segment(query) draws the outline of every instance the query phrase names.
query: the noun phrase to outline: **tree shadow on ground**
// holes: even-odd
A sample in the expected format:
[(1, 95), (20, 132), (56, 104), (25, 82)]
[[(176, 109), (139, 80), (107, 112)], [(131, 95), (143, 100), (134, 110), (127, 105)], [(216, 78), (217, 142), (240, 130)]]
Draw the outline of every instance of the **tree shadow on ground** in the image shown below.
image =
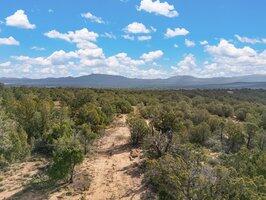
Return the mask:
[(48, 199), (50, 194), (58, 190), (62, 187), (66, 186), (66, 184), (60, 184), (62, 185), (55, 184), (49, 181), (45, 180), (39, 180), (35, 182), (29, 182), (26, 186), (25, 184), (24, 189), (12, 195), (11, 197), (7, 198), (7, 200), (41, 200)]
[[(127, 198), (130, 199), (135, 199), (135, 195), (140, 196), (140, 199), (143, 200), (152, 200), (156, 199), (155, 196), (155, 195), (149, 187), (144, 178), (140, 187), (136, 187), (129, 190), (119, 199)], [(137, 163), (135, 162), (125, 167), (118, 171), (122, 171), (127, 174), (133, 178), (137, 178), (142, 176), (144, 172), (143, 169), (143, 163)]]
[(98, 154), (100, 154), (110, 156), (123, 153), (127, 151), (128, 151), (129, 147), (129, 144), (121, 144), (123, 145), (119, 145), (112, 147), (108, 148), (108, 149), (103, 151), (99, 151)]

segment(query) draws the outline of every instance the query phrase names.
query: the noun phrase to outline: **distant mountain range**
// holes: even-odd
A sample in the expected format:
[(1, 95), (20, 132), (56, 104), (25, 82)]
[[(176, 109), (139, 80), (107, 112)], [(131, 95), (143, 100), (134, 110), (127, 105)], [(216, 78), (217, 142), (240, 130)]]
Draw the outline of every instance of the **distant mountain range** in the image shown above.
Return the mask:
[(197, 88), (202, 89), (229, 88), (259, 88), (266, 89), (266, 75), (253, 75), (233, 77), (225, 77), (203, 78), (198, 78), (191, 76), (176, 76), (164, 79), (145, 79), (129, 78), (115, 75), (95, 74), (90, 75), (77, 77), (46, 78), (40, 79), (18, 78), (0, 78), (0, 82), (7, 85), (22, 86), (51, 87), (78, 87), (101, 88), (129, 88), (164, 89), (177, 89), (181, 88), (188, 89), (193, 89)]

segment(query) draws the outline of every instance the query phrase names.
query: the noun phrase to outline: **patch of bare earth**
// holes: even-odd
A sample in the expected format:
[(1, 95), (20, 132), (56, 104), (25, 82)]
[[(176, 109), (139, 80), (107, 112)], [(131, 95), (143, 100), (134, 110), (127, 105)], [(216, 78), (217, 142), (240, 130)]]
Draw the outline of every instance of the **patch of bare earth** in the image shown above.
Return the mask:
[(0, 180), (1, 178), (0, 185), (0, 199), (7, 199), (23, 190), (25, 185), (38, 173), (40, 168), (44, 166), (46, 162), (42, 160), (38, 160), (36, 161), (29, 161), (21, 163), (14, 164), (12, 165), (7, 169), (0, 171)]

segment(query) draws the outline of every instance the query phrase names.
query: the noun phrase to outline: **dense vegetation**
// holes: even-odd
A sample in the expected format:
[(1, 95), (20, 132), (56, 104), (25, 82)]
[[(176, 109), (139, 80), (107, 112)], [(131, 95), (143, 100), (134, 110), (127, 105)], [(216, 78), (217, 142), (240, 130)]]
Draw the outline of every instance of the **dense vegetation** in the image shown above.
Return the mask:
[[(174, 200), (183, 199), (265, 199), (266, 189), (265, 181), (266, 177), (266, 90), (236, 90), (232, 91), (220, 90), (207, 90), (149, 91), (55, 88), (33, 88), (1, 87), (0, 92), (0, 167), (2, 168), (14, 162), (18, 162), (31, 155), (39, 155), (47, 158), (50, 162), (47, 172), (51, 180), (56, 181), (63, 180), (72, 181), (75, 166), (83, 161), (85, 155), (90, 153), (90, 147), (94, 139), (100, 136), (105, 128), (113, 119), (115, 115), (130, 113), (128, 121), (131, 131), (132, 146), (142, 148), (145, 158), (144, 166), (145, 174), (145, 179), (157, 193), (160, 199)], [(133, 105), (136, 109), (133, 113)]]

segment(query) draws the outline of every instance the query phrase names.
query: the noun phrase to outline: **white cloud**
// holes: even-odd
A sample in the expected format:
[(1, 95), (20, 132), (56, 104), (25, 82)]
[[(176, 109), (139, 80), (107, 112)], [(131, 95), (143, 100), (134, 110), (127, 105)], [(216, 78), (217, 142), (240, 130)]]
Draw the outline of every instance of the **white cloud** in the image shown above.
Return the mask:
[(122, 36), (124, 39), (133, 41), (135, 38), (134, 36), (126, 34), (127, 35), (122, 35)]
[(176, 44), (174, 44), (174, 47), (176, 48), (180, 47)]
[(8, 62), (0, 63), (0, 67), (8, 67), (12, 64), (11, 63), (9, 60)]
[(145, 33), (150, 33), (150, 30), (147, 28), (146, 27), (144, 24), (136, 22), (134, 22), (130, 24), (125, 27), (124, 30), (125, 32), (134, 34)]
[(204, 40), (205, 41), (200, 41), (200, 44), (204, 46), (207, 45), (208, 45), (208, 41)]
[(194, 47), (195, 46), (195, 42), (187, 39), (185, 39), (185, 45), (188, 47)]
[(196, 63), (196, 59), (194, 55), (192, 54), (188, 54), (179, 62), (178, 63), (176, 67), (172, 67), (174, 75), (198, 75), (199, 70)]
[(111, 39), (116, 39), (116, 36), (111, 32), (107, 33), (109, 32), (106, 32), (100, 36)]
[(145, 53), (141, 56), (141, 60), (142, 59), (146, 62), (151, 62), (162, 57), (164, 53), (160, 50), (156, 50), (158, 51), (153, 51), (146, 53)]
[(170, 38), (178, 36), (184, 36), (190, 33), (189, 32), (189, 31), (184, 28), (178, 28), (172, 29), (168, 28), (166, 31), (165, 36), (166, 38)]
[(12, 37), (11, 36), (7, 38), (0, 38), (0, 46), (3, 45), (14, 45), (18, 46), (20, 44), (19, 41), (18, 41)]
[(226, 40), (225, 39), (221, 39), (221, 40), (217, 46), (213, 46), (207, 45), (206, 47), (206, 51), (212, 55), (217, 56), (226, 57), (230, 57), (234, 58), (242, 56), (254, 56), (256, 55), (256, 51), (255, 50), (251, 48), (246, 46), (242, 48), (237, 48)]
[(204, 66), (204, 73), (208, 76), (234, 76), (238, 75), (261, 74), (266, 74), (266, 50), (262, 51), (263, 52), (258, 52), (253, 49), (249, 47), (237, 48), (232, 44), (225, 40), (221, 40), (219, 44), (215, 46), (210, 46), (206, 47), (206, 51), (209, 52), (212, 57), (211, 63), (207, 62)]
[(257, 38), (253, 38), (243, 37), (236, 34), (235, 36), (237, 39), (239, 41), (243, 43), (249, 43), (251, 44), (262, 43), (266, 44), (266, 38), (259, 39)]
[(44, 33), (44, 35), (50, 38), (64, 40), (68, 42), (76, 43), (79, 48), (83, 47), (86, 48), (83, 46), (92, 45), (89, 43), (94, 42), (95, 42), (99, 36), (97, 33), (90, 31), (86, 28), (84, 28), (79, 30), (73, 31), (69, 31), (66, 33), (61, 33), (55, 30), (50, 31), (46, 33)]
[(8, 17), (6, 17), (6, 25), (8, 26), (12, 26), (20, 28), (29, 29), (35, 29), (36, 27), (36, 25), (35, 24), (31, 24), (28, 19), (27, 15), (26, 15), (24, 10), (17, 10), (14, 14)]
[(138, 40), (141, 41), (145, 41), (153, 39), (152, 38), (152, 36), (138, 36)]
[(156, 1), (150, 0), (141, 0), (140, 4), (141, 5), (137, 7), (137, 10), (141, 11), (141, 10), (145, 11), (149, 13), (155, 13), (156, 15), (160, 15), (171, 18), (173, 17), (177, 17), (178, 16), (178, 12), (175, 9), (173, 5), (171, 5), (167, 2), (160, 2), (160, 0), (154, 0)]
[(102, 19), (101, 17), (98, 17), (89, 12), (81, 14), (82, 17), (87, 19), (91, 21), (96, 23), (103, 24), (105, 23)]
[(196, 59), (194, 55), (190, 54), (184, 57), (176, 66), (172, 67), (172, 75), (191, 75), (201, 77), (210, 77), (231, 76), (235, 76), (255, 74), (266, 74), (266, 50), (258, 52), (253, 49), (249, 47), (238, 48), (225, 39), (221, 39), (217, 45), (206, 45), (205, 48), (206, 52), (211, 56), (209, 61), (207, 60), (200, 64), (197, 64)]
[(49, 13), (53, 13), (55, 11), (53, 9), (49, 9), (48, 11)]
[[(10, 70), (6, 70), (0, 69), (1, 76), (26, 77), (36, 78), (45, 77), (56, 77), (73, 75), (71, 76), (77, 76), (94, 73), (100, 73), (125, 76), (129, 77), (150, 78), (159, 78), (162, 74), (167, 75), (167, 74), (164, 70), (156, 69), (158, 66), (149, 62), (159, 58), (161, 55), (160, 51), (153, 53), (148, 53), (141, 58), (133, 59), (124, 52), (108, 57), (106, 57), (102, 49), (95, 44), (97, 38), (92, 38), (87, 36), (88, 31), (85, 31), (86, 34), (79, 34), (79, 31), (70, 31), (66, 33), (61, 33), (54, 30), (45, 34), (49, 37), (61, 39), (76, 44), (77, 50), (66, 52), (63, 50), (56, 51), (48, 56), (37, 57), (21, 56), (13, 56), (12, 59)], [(150, 66), (147, 66), (148, 62)]]
[(40, 51), (44, 51), (45, 49), (46, 48), (34, 46), (30, 48), (33, 50)]

